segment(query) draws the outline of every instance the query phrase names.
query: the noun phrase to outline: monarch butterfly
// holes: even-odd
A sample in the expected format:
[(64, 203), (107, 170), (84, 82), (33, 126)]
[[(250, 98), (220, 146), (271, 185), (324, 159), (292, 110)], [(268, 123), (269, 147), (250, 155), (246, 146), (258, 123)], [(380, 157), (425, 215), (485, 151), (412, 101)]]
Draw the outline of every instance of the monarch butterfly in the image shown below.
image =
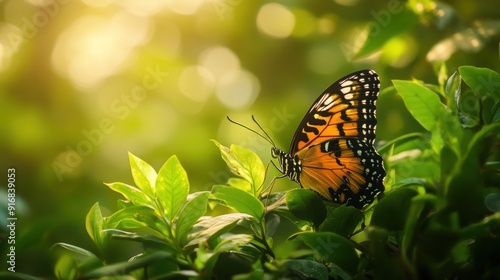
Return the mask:
[(376, 118), (376, 102), (380, 86), (378, 75), (372, 70), (362, 70), (350, 74), (336, 81), (321, 94), (305, 115), (298, 127), (291, 142), (289, 154), (276, 146), (264, 130), (259, 126), (264, 132), (267, 138), (254, 131), (272, 144), (271, 155), (278, 160), (279, 166), (275, 165), (282, 174), (303, 187), (314, 191), (327, 200), (360, 208), (370, 204), (378, 194), (384, 191), (383, 179), (386, 175), (383, 165), (383, 160), (373, 146), (375, 138)]

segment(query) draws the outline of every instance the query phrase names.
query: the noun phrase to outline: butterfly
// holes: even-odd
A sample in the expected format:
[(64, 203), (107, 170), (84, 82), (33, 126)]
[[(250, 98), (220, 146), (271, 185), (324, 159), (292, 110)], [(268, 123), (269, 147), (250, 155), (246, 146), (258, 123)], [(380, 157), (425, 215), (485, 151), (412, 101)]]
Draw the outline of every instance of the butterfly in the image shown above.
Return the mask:
[(334, 203), (339, 203), (361, 208), (372, 203), (375, 197), (384, 190), (383, 180), (386, 174), (383, 164), (383, 159), (374, 148), (376, 121), (376, 102), (380, 87), (380, 81), (375, 71), (371, 70), (362, 70), (350, 74), (336, 81), (321, 94), (305, 115), (294, 134), (288, 153), (277, 147), (272, 141), (265, 131), (261, 128), (273, 146), (271, 150), (272, 157), (278, 160), (279, 166), (275, 165), (283, 175), (279, 177), (288, 177), (304, 188), (313, 190), (323, 198)]

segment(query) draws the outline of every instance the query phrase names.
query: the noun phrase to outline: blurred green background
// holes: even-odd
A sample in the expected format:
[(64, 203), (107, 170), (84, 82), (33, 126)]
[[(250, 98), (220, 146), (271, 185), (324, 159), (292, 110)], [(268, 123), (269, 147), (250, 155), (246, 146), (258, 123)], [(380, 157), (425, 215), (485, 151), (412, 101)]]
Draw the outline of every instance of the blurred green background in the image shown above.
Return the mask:
[[(132, 184), (127, 155), (129, 151), (149, 163), (158, 170), (169, 156), (176, 153), (187, 171), (193, 191), (208, 190), (215, 183), (222, 183), (230, 176), (216, 148), (209, 140), (216, 139), (225, 145), (238, 144), (254, 150), (265, 160), (270, 160), (270, 145), (250, 132), (229, 123), (226, 116), (253, 127), (251, 115), (255, 116), (280, 147), (287, 149), (292, 136), (303, 115), (320, 93), (335, 80), (353, 71), (371, 67), (380, 74), (383, 90), (391, 85), (391, 79), (417, 79), (436, 84), (435, 64), (445, 60), (450, 73), (462, 64), (499, 69), (499, 29), (500, 11), (496, 0), (435, 2), (429, 1), (409, 1), (415, 7), (425, 7), (415, 28), (400, 31), (398, 36), (384, 39), (378, 51), (358, 59), (355, 55), (364, 42), (369, 27), (385, 28), (406, 3), (401, 1), (334, 0), (330, 1), (146, 0), (5, 0), (0, 2), (0, 158), (2, 174), (6, 174), (8, 168), (16, 168), (16, 237), (17, 271), (42, 276), (51, 276), (55, 255), (49, 249), (56, 241), (96, 250), (85, 230), (85, 214), (97, 200), (103, 208), (115, 209), (117, 196), (102, 183), (120, 181)], [(377, 142), (382, 143), (405, 133), (422, 130), (405, 109), (395, 91), (384, 91), (378, 102)], [(6, 208), (5, 203), (7, 175), (1, 181), (1, 269), (5, 265)]]

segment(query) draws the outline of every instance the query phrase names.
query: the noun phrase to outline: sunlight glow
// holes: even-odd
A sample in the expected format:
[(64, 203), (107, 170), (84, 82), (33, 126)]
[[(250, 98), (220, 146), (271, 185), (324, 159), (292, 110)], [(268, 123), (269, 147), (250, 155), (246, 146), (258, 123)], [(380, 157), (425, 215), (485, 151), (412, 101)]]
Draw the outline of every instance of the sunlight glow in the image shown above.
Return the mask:
[(261, 7), (258, 13), (257, 18), (257, 26), (260, 31), (269, 36), (277, 38), (285, 38), (289, 37), (293, 30), (295, 25), (295, 17), (291, 11), (284, 6), (280, 4), (274, 3), (270, 3)]
[(188, 15), (195, 14), (201, 6), (203, 4), (204, 0), (171, 0), (167, 2), (168, 7), (173, 11), (179, 14)]
[[(137, 0), (114, 0), (114, 4), (118, 5), (122, 7), (129, 13), (138, 16), (147, 17), (158, 13), (164, 11), (165, 5), (165, 1), (157, 1), (151, 0), (147, 1)], [(92, 0), (97, 1), (99, 0)]]
[(149, 34), (149, 23), (146, 19), (133, 16), (125, 12), (120, 12), (109, 18), (93, 16), (88, 16), (78, 19), (59, 36), (55, 45), (52, 55), (52, 64), (54, 68), (60, 75), (68, 77), (74, 83), (82, 87), (93, 87), (102, 80), (112, 75), (121, 69), (124, 63), (129, 57), (134, 48), (146, 42)]
[(239, 59), (235, 53), (231, 50), (227, 48), (220, 46), (216, 46), (206, 50), (200, 55), (199, 60), (200, 65), (205, 67), (218, 79), (227, 74), (231, 73), (235, 73), (240, 71), (240, 63)]
[(333, 1), (340, 5), (347, 6), (353, 6), (359, 3), (360, 0), (335, 0)]
[(7, 23), (0, 23), (0, 71), (2, 71), (8, 67), (12, 61), (12, 57), (20, 47), (23, 42), (23, 37), (17, 34), (21, 34), (21, 32), (17, 27), (11, 24)]

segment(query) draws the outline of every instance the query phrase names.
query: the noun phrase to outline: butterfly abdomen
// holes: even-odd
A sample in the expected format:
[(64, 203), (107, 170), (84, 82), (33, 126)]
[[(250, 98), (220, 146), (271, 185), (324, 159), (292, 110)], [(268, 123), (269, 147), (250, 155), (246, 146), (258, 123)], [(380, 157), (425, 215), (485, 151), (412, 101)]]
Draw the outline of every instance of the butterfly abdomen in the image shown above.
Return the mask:
[(278, 148), (274, 147), (272, 150), (272, 156), (278, 159), (281, 169), (279, 170), (282, 174), (287, 176), (293, 181), (300, 183), (299, 178), (301, 170), (302, 170), (301, 165), (301, 160), (297, 155), (293, 156), (289, 154)]

